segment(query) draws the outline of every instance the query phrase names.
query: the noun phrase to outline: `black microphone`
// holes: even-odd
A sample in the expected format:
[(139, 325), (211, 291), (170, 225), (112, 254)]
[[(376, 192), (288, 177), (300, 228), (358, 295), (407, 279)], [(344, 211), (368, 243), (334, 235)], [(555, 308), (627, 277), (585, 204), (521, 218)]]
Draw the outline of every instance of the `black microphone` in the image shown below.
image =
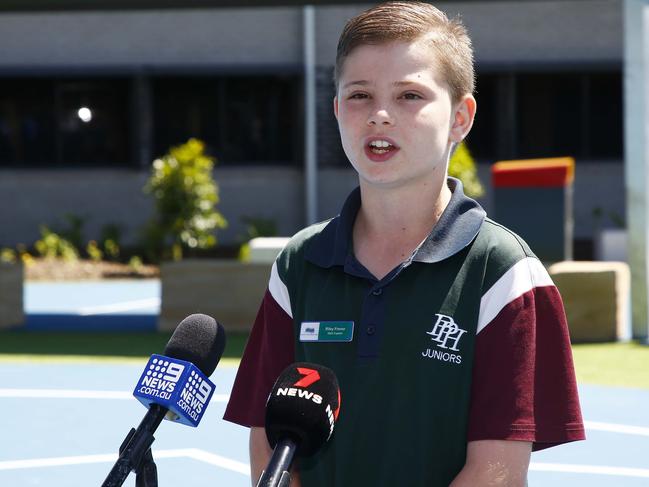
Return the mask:
[(192, 426), (197, 426), (214, 391), (214, 386), (208, 378), (214, 371), (223, 353), (225, 345), (225, 335), (222, 325), (209, 316), (201, 314), (193, 314), (184, 319), (176, 328), (165, 348), (164, 355), (152, 355), (135, 388), (134, 396), (149, 408), (137, 429), (131, 429), (119, 450), (119, 457), (101, 487), (116, 487), (122, 485), (131, 471), (135, 471), (137, 476), (137, 486), (148, 487), (157, 486), (157, 474), (150, 448), (155, 439), (153, 434), (164, 418)]
[(304, 457), (314, 455), (330, 438), (339, 415), (341, 398), (337, 379), (333, 371), (326, 367), (310, 363), (295, 363), (286, 368), (279, 376), (270, 394), (266, 405), (265, 428), (268, 441), (274, 451), (266, 469), (262, 473), (256, 487), (288, 487), (291, 481), (290, 468), (294, 457)]

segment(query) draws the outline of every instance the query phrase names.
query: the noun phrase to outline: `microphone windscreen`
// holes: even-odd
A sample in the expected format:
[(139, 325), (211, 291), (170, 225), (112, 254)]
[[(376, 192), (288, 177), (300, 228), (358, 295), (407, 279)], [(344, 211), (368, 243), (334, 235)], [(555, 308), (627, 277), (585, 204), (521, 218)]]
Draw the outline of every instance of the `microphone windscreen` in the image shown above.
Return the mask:
[(176, 328), (166, 346), (163, 355), (190, 362), (201, 370), (208, 377), (213, 373), (223, 353), (226, 341), (223, 326), (211, 317), (203, 314), (192, 314), (184, 319)]
[(290, 438), (297, 443), (296, 456), (309, 456), (313, 454), (327, 442), (331, 436), (340, 410), (340, 391), (337, 379), (333, 371), (325, 366), (309, 363), (294, 363), (285, 369), (278, 378), (269, 396), (266, 407), (265, 425), (266, 433), (270, 445), (273, 449), (280, 438)]

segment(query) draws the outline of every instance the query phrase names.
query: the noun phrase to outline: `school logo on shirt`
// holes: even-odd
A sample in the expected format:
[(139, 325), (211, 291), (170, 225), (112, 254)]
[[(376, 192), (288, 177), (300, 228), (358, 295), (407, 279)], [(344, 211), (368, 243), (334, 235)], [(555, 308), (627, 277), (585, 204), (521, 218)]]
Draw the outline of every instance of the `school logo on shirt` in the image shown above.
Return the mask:
[(459, 344), (462, 337), (466, 332), (457, 325), (452, 317), (441, 314), (436, 314), (436, 320), (431, 331), (425, 333), (435, 342), (435, 348), (429, 348), (421, 354), (423, 357), (432, 358), (446, 362), (452, 362), (456, 364), (461, 364), (462, 355), (451, 352), (459, 352)]

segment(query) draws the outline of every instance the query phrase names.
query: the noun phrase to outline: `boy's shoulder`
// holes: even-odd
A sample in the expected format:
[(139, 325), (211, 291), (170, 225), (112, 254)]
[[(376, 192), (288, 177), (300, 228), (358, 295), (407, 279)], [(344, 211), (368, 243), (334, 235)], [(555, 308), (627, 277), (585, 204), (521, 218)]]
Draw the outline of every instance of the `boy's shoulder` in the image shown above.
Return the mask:
[(482, 250), (488, 250), (493, 253), (508, 255), (517, 260), (526, 257), (536, 257), (523, 238), (510, 229), (486, 216), (477, 237), (477, 242)]
[(310, 225), (299, 231), (290, 238), (283, 251), (292, 254), (304, 252), (304, 251), (312, 240), (322, 233), (325, 228), (334, 218), (333, 218)]
[(518, 263), (525, 259), (538, 259), (524, 239), (508, 228), (486, 217), (474, 243), (472, 251), (476, 257), (484, 262), (486, 270), (485, 279), (485, 284), (493, 283)]
[(288, 268), (304, 261), (305, 254), (313, 241), (318, 238), (336, 217), (307, 226), (292, 236), (278, 256), (277, 259), (278, 270), (282, 269), (286, 272)]

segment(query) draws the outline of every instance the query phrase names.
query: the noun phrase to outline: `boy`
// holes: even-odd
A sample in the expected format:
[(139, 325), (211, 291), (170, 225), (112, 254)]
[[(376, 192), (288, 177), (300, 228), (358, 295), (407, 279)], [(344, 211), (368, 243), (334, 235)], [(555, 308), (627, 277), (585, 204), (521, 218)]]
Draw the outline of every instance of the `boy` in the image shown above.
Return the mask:
[[(531, 451), (584, 438), (569, 341), (561, 299), (543, 266), (519, 237), (488, 219), (479, 204), (463, 195), (461, 182), (447, 177), (447, 165), (453, 149), (469, 133), (475, 114), (472, 50), (465, 27), (424, 2), (388, 2), (350, 19), (341, 36), (337, 52), (334, 108), (345, 152), (359, 176), (360, 187), (349, 196), (338, 217), (300, 231), (273, 264), (270, 281), (242, 361), (225, 418), (251, 427), (251, 462), (253, 486), (271, 454), (263, 429), (265, 399), (282, 368), (298, 360), (326, 365), (336, 372), (342, 391), (342, 408), (333, 438), (314, 458), (301, 461), (293, 486), (382, 486), (473, 487), (487, 485), (524, 486)], [(334, 322), (354, 333), (351, 341), (327, 342), (302, 341), (302, 322)]]

